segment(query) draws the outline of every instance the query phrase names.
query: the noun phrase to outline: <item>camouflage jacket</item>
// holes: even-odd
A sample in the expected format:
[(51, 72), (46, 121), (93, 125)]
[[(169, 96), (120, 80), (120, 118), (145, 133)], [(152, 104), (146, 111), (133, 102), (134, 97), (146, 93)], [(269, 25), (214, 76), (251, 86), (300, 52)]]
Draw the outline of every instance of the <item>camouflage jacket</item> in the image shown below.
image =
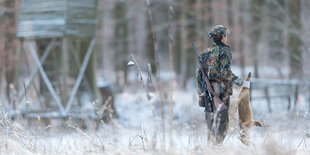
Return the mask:
[[(238, 86), (242, 85), (244, 81), (232, 73), (231, 68), (232, 53), (227, 45), (221, 42), (214, 42), (212, 46), (204, 51), (203, 52), (199, 57), (199, 61), (202, 62), (204, 68), (208, 76), (210, 82), (215, 93), (218, 94), (221, 99), (224, 100), (228, 97), (233, 94), (232, 87), (233, 83), (237, 84)], [(201, 84), (202, 79), (203, 81), (203, 77), (202, 73), (198, 67), (197, 71), (196, 76), (198, 88), (198, 93), (201, 94), (203, 93), (203, 87)]]

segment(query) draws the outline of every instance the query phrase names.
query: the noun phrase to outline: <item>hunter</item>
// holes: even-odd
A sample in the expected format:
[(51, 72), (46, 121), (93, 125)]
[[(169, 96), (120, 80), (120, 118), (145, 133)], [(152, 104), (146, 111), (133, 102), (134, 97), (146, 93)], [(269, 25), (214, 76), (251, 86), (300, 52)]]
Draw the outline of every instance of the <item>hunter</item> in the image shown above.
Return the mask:
[[(227, 107), (227, 109), (219, 112), (218, 114), (215, 114), (215, 110), (210, 111), (206, 105), (205, 108), (205, 117), (209, 131), (208, 132), (208, 139), (217, 144), (221, 144), (226, 136), (229, 122), (228, 115), (228, 109), (230, 102), (230, 97), (233, 93), (232, 87), (233, 83), (239, 86), (246, 87), (250, 88), (250, 84), (248, 81), (244, 81), (233, 74), (231, 70), (232, 54), (228, 45), (226, 45), (227, 39), (227, 35), (231, 33), (225, 26), (221, 25), (217, 25), (209, 32), (208, 36), (213, 39), (213, 44), (207, 49), (199, 56), (199, 60), (202, 64), (202, 66), (205, 70), (214, 93), (218, 95), (219, 97)], [(198, 85), (199, 105), (205, 105), (206, 100), (205, 95), (206, 95), (200, 82), (204, 79), (201, 71), (199, 67), (196, 76)]]

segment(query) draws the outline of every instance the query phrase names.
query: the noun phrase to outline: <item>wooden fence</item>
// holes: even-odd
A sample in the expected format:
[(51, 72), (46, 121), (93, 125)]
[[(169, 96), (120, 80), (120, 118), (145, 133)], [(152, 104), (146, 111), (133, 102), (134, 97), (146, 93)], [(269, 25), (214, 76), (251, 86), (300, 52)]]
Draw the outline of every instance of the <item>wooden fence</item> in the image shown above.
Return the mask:
[[(298, 99), (298, 95), (303, 94), (306, 98), (307, 96), (307, 101), (310, 108), (310, 81), (292, 80), (270, 80), (254, 79), (256, 80), (251, 80), (250, 97), (251, 101), (254, 100), (265, 100), (267, 101), (268, 111), (272, 113), (271, 102), (272, 104), (272, 99), (279, 98), (288, 100), (287, 101), (287, 110), (290, 110), (293, 104), (294, 108), (296, 106)], [(257, 93), (258, 91), (256, 90), (260, 90), (261, 93)]]

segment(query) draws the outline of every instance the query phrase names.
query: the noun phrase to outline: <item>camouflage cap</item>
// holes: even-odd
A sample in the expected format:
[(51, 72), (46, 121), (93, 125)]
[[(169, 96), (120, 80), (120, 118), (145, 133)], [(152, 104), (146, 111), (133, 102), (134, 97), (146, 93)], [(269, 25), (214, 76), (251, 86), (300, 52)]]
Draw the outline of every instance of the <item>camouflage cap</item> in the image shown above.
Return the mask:
[(213, 27), (211, 31), (210, 30), (208, 36), (211, 38), (221, 38), (227, 34), (230, 34), (230, 30), (228, 30), (225, 26), (221, 25), (215, 25), (217, 26)]

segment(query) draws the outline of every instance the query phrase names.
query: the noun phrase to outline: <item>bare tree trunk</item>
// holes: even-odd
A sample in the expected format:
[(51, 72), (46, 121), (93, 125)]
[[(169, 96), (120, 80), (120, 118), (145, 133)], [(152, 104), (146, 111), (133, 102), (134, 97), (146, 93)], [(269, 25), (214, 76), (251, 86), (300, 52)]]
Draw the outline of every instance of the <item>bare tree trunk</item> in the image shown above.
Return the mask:
[(181, 59), (180, 70), (183, 81), (184, 82), (183, 85), (185, 88), (186, 81), (186, 77), (187, 59), (186, 44), (187, 40), (186, 35), (187, 34), (186, 27), (186, 13), (185, 0), (182, 0), (181, 8), (180, 29), (180, 33), (181, 51)]
[(202, 12), (203, 11), (202, 4), (202, 0), (197, 0), (196, 3), (196, 15), (197, 19), (196, 26), (197, 40), (196, 40), (198, 44), (197, 45), (198, 49), (203, 50), (202, 48), (204, 43), (203, 40), (203, 34), (202, 27), (203, 23)]
[[(102, 8), (102, 15), (99, 16), (101, 21), (102, 29), (100, 30), (102, 34), (102, 42), (101, 40), (102, 50), (102, 58), (103, 64), (102, 68), (103, 72), (105, 78), (110, 78), (115, 77), (112, 79), (116, 79), (115, 76), (116, 74), (109, 75), (109, 73), (111, 73), (115, 71), (114, 61), (115, 59), (115, 51), (114, 46), (111, 42), (112, 39), (113, 41), (115, 29), (115, 19), (113, 16), (115, 5), (116, 1), (112, 0), (102, 0), (98, 2), (101, 10)], [(110, 5), (105, 5), (105, 4), (109, 4)], [(100, 39), (97, 41), (100, 42)]]
[(301, 47), (302, 43), (301, 36), (301, 21), (300, 12), (301, 8), (300, 4), (301, 4), (300, 0), (289, 0), (289, 16), (290, 20), (289, 25), (289, 45), (288, 49), (290, 54), (290, 68), (291, 72), (290, 74), (290, 78), (301, 78), (302, 74), (303, 74), (302, 67), (302, 54)]
[(260, 29), (262, 26), (262, 7), (264, 3), (264, 0), (251, 0), (250, 5), (251, 9), (250, 13), (252, 18), (252, 20), (250, 28), (251, 46), (252, 51), (253, 50), (252, 55), (253, 53), (254, 69), (254, 74), (255, 78), (259, 78), (258, 63), (259, 56), (258, 51), (258, 44), (261, 34), (261, 29)]
[[(6, 92), (9, 103), (11, 99), (10, 95), (10, 91), (9, 84), (14, 83), (14, 79), (16, 63), (16, 49), (18, 42), (15, 36), (16, 36), (16, 32), (17, 28), (16, 23), (16, 6), (15, 0), (5, 0), (4, 2), (5, 12), (3, 16), (4, 16), (5, 31), (4, 35), (5, 37), (4, 45), (5, 59), (4, 58), (5, 64), (5, 70), (6, 84), (7, 84), (6, 88)], [(19, 89), (17, 85), (15, 85), (15, 89)]]
[[(214, 23), (213, 20), (212, 5), (212, 1), (214, 0), (207, 0), (206, 3), (207, 12), (206, 13), (206, 35), (207, 35), (209, 31), (212, 27)], [(208, 47), (212, 42), (212, 41), (209, 37), (207, 42), (206, 40), (206, 45), (204, 49)]]
[(207, 11), (208, 9), (207, 15), (208, 13), (208, 26), (212, 26), (214, 24), (213, 19), (212, 8), (212, 4), (213, 0), (207, 0), (207, 9), (208, 7)]
[(241, 32), (244, 30), (245, 26), (244, 20), (244, 16), (245, 8), (244, 10), (245, 5), (244, 2), (240, 1), (238, 1), (239, 5), (239, 20), (238, 18), (239, 22), (239, 30), (240, 34), (239, 35), (240, 37), (239, 42), (240, 58), (241, 74), (242, 77), (245, 77), (245, 60), (244, 45), (245, 37), (244, 33)]
[[(127, 16), (127, 2), (125, 1), (117, 1), (115, 5), (114, 12), (114, 17), (116, 21), (115, 26), (115, 31), (114, 36), (115, 36), (114, 40), (115, 58), (116, 73), (120, 72), (118, 73), (123, 73), (121, 75), (117, 74), (117, 78), (115, 78), (120, 80), (116, 82), (120, 82), (123, 79), (126, 84), (127, 74), (127, 69), (126, 64), (128, 57), (128, 52), (127, 54), (128, 48), (128, 20), (126, 14)], [(123, 77), (119, 77), (123, 74), (124, 76)]]
[(173, 26), (171, 22), (172, 22), (173, 14), (174, 16), (174, 12), (171, 2), (172, 4), (171, 0), (169, 2), (169, 23), (170, 21), (169, 28), (169, 58), (170, 66), (169, 64), (170, 72), (170, 87), (169, 100), (170, 104), (169, 113), (170, 120), (169, 118), (170, 130), (169, 128), (170, 136), (170, 146), (174, 145), (173, 144), (172, 133), (173, 135), (173, 71), (174, 73), (173, 68)]
[[(195, 7), (197, 1), (195, 0), (189, 0), (185, 2), (186, 6), (186, 29), (187, 32), (186, 37), (188, 40), (185, 45), (185, 47), (187, 55), (187, 62), (186, 75), (185, 79), (189, 79), (189, 78), (193, 77), (193, 76), (195, 72), (196, 60), (193, 52), (192, 41), (197, 41), (197, 33), (195, 30), (195, 29), (197, 22), (196, 11), (197, 11)], [(197, 49), (200, 50), (202, 49)]]
[[(228, 23), (228, 27), (232, 30), (234, 27), (234, 22), (233, 18), (234, 14), (233, 13), (233, 9), (232, 5), (233, 1), (231, 0), (227, 0), (227, 7)], [(237, 34), (233, 32), (231, 33), (229, 38), (231, 39), (227, 40), (231, 43), (229, 44), (232, 51), (235, 51), (235, 45), (236, 41), (233, 39), (235, 34)]]
[[(283, 61), (283, 42), (284, 34), (283, 36), (285, 21), (285, 4), (284, 6), (285, 1), (281, 0), (274, 0), (272, 1), (268, 1), (268, 13), (269, 21), (268, 19), (269, 26), (268, 24), (269, 29), (269, 33), (267, 33), (267, 35), (269, 47), (268, 51), (270, 60), (273, 65), (278, 68), (285, 64), (280, 63)], [(272, 8), (281, 8), (279, 9), (274, 9)]]
[(151, 29), (150, 22), (146, 22), (147, 28), (146, 47), (145, 47), (147, 52), (147, 56), (150, 61), (151, 66), (152, 70), (152, 73), (155, 73), (156, 65), (154, 51), (154, 47), (152, 35), (152, 31)]
[[(172, 20), (178, 22), (175, 22), (174, 27), (174, 41), (173, 48), (175, 52), (173, 56), (174, 60), (174, 71), (179, 75), (177, 78), (179, 81), (182, 80), (181, 67), (181, 53), (182, 49), (181, 44), (181, 23), (182, 23), (181, 19), (182, 5), (182, 1), (174, 1), (172, 4), (174, 11), (174, 16)], [(181, 87), (182, 86), (180, 82), (180, 85), (177, 85)]]

